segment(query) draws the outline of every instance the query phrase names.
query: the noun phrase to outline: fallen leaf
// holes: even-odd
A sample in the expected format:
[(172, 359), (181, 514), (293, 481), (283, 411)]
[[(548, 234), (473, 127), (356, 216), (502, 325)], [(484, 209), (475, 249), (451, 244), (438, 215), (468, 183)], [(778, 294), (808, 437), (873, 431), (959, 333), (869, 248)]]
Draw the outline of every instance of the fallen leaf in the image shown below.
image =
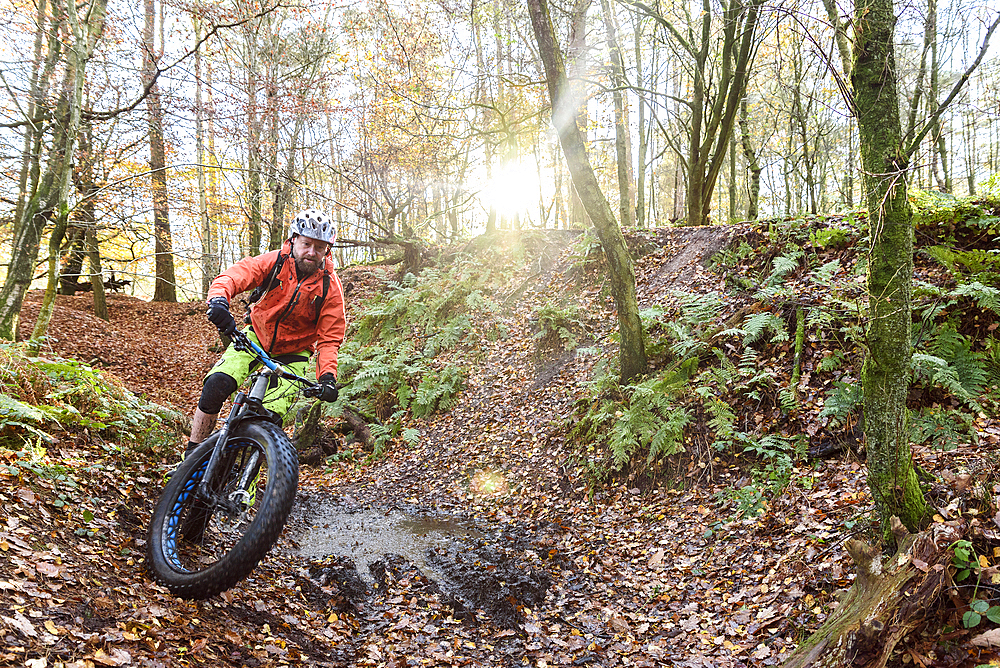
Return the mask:
[(991, 648), (1000, 647), (1000, 628), (996, 628), (985, 632), (971, 639), (970, 642), (973, 646)]
[(122, 666), (132, 664), (132, 659), (130, 654), (124, 650), (115, 648), (111, 650), (110, 654), (99, 648), (89, 659), (93, 660), (94, 662), (109, 666)]
[(35, 567), (38, 572), (49, 577), (56, 577), (60, 576), (65, 567), (64, 565), (58, 565), (47, 562), (40, 562), (35, 564)]
[(4, 616), (0, 616), (0, 619), (6, 622), (24, 635), (32, 638), (37, 637), (37, 632), (32, 623), (21, 613), (17, 612), (13, 618)]
[(630, 629), (628, 622), (621, 615), (613, 615), (608, 621), (608, 622), (612, 629), (620, 633), (627, 633)]

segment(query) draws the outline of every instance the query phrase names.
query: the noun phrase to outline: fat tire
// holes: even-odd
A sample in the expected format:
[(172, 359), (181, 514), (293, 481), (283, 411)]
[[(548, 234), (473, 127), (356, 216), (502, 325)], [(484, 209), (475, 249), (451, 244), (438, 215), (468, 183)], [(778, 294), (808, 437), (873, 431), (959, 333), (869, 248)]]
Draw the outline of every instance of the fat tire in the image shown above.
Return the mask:
[[(266, 457), (267, 473), (266, 486), (256, 494), (263, 495), (255, 516), (237, 542), (219, 559), (202, 570), (188, 570), (169, 557), (167, 546), (171, 540), (177, 541), (184, 532), (190, 530), (191, 518), (180, 529), (176, 520), (171, 524), (171, 517), (182, 513), (193, 501), (180, 498), (193, 478), (199, 479), (218, 437), (216, 432), (185, 458), (164, 488), (153, 513), (147, 535), (147, 569), (153, 579), (165, 586), (176, 596), (188, 599), (205, 599), (230, 589), (249, 575), (278, 539), (290, 513), (296, 492), (298, 477), (298, 463), (295, 449), (284, 432), (276, 426), (267, 422), (255, 420), (241, 423), (230, 435), (227, 443), (256, 442)], [(223, 457), (218, 468), (219, 474), (228, 473), (227, 468), (221, 465), (228, 458)]]

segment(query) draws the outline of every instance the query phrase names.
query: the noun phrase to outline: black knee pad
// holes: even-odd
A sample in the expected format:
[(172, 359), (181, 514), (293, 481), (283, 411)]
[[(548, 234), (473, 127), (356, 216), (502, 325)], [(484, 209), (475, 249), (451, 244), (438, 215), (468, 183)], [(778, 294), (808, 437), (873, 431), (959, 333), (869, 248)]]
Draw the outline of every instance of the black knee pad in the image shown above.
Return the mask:
[(210, 415), (217, 415), (228, 397), (237, 389), (237, 384), (234, 378), (222, 372), (217, 372), (210, 375), (205, 379), (198, 407), (203, 412)]

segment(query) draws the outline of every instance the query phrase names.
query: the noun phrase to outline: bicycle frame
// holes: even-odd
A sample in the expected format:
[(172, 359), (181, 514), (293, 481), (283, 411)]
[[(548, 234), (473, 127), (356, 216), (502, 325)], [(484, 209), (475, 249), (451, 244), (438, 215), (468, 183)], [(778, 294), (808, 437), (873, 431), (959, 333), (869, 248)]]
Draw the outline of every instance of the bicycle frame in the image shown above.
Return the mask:
[[(225, 500), (216, 499), (211, 487), (218, 464), (224, 451), (230, 433), (245, 419), (269, 419), (263, 411), (263, 400), (272, 377), (278, 377), (299, 382), (310, 386), (314, 383), (308, 379), (289, 372), (271, 357), (244, 333), (237, 330), (231, 335), (232, 343), (237, 349), (254, 353), (257, 359), (267, 368), (256, 372), (249, 393), (240, 390), (235, 397), (229, 414), (219, 431), (218, 436), (201, 481), (196, 490), (197, 497), (215, 507)], [(243, 469), (238, 489), (244, 492), (252, 479), (256, 476), (260, 453), (255, 451)]]

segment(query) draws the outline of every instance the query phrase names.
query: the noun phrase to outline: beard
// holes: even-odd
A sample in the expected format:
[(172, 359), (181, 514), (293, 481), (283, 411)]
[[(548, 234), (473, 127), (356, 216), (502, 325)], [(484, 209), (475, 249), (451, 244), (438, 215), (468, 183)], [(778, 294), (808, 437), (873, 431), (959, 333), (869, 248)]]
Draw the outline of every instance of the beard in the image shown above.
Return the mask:
[(322, 257), (315, 261), (311, 261), (301, 258), (295, 258), (295, 264), (298, 277), (306, 277), (314, 273), (323, 265), (325, 258)]

